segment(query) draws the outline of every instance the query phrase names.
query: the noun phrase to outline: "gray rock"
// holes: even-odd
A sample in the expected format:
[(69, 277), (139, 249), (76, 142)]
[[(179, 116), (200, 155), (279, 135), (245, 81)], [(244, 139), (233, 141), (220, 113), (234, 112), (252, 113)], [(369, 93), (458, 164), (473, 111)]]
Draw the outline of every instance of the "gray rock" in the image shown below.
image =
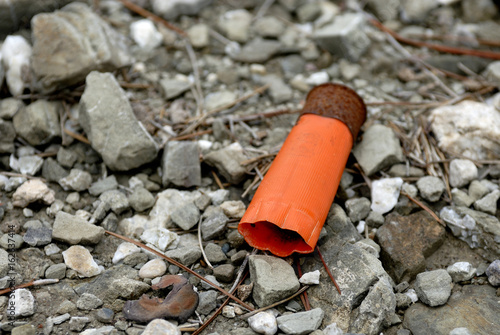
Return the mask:
[(83, 82), (88, 73), (94, 70), (103, 71), (112, 71), (130, 63), (130, 58), (127, 53), (124, 41), (124, 37), (120, 35), (86, 5), (82, 3), (76, 2), (65, 6), (62, 10), (51, 13), (45, 13), (36, 15), (31, 22), (33, 45), (32, 68), (41, 86), (44, 91), (49, 91)]
[(284, 72), (285, 78), (293, 78), (295, 75), (300, 74), (304, 72), (305, 64), (306, 63), (304, 59), (298, 55), (290, 55), (281, 59), (280, 64), (281, 68)]
[(203, 48), (209, 45), (209, 26), (205, 24), (201, 23), (200, 24), (196, 24), (190, 27), (187, 31), (188, 36), (191, 43), (195, 48)]
[(50, 101), (39, 99), (22, 109), (13, 116), (13, 123), (16, 133), (24, 139), (30, 144), (34, 146), (50, 143), (54, 139), (61, 136), (61, 129), (59, 121), (59, 114), (62, 109), (61, 103), (56, 101)]
[(284, 82), (282, 78), (274, 74), (270, 74), (259, 78), (258, 81), (259, 83), (266, 84), (270, 85), (268, 91), (269, 94), (272, 100), (275, 104), (283, 103), (288, 101), (293, 97), (293, 92), (291, 88)]
[(411, 299), (408, 295), (401, 293), (397, 293), (395, 294), (396, 302), (396, 308), (399, 310), (406, 309), (412, 304), (412, 300)]
[(477, 22), (486, 21), (492, 19), (498, 11), (493, 2), (488, 0), (465, 0), (461, 2), (462, 8), (463, 18), (465, 22), (469, 22), (473, 23)]
[(209, 93), (205, 98), (205, 105), (206, 109), (210, 111), (213, 110), (220, 108), (228, 104), (233, 102), (237, 97), (235, 93), (233, 91), (225, 90), (222, 90), (211, 93)]
[(164, 78), (159, 81), (159, 83), (166, 100), (170, 100), (179, 96), (190, 89), (193, 84), (189, 81), (174, 79), (168, 79)]
[(259, 19), (255, 22), (254, 27), (255, 31), (261, 36), (265, 38), (268, 37), (273, 38), (277, 38), (282, 35), (286, 28), (285, 24), (277, 18), (273, 16), (266, 16)]
[(382, 22), (389, 20), (397, 19), (400, 10), (400, 6), (401, 0), (368, 0), (367, 5), (372, 9), (374, 13)]
[(470, 207), (474, 201), (475, 200), (471, 197), (465, 192), (459, 189), (455, 188), (454, 187), (451, 191), (454, 206), (459, 206)]
[(55, 264), (48, 267), (45, 272), (45, 278), (50, 279), (62, 279), (65, 277), (67, 266), (63, 263), (58, 263), (60, 264)]
[(92, 182), (92, 176), (87, 172), (82, 170), (76, 169), (72, 169), (69, 174), (69, 175), (59, 180), (59, 183), (63, 189), (67, 191), (71, 190), (78, 191), (82, 191), (87, 190), (90, 186)]
[[(209, 280), (208, 281), (216, 286), (220, 287), (221, 285), (213, 275), (208, 275), (204, 277), (206, 278), (205, 279)], [(212, 285), (204, 281), (201, 282), (202, 288), (209, 290), (208, 289), (213, 289)]]
[(83, 293), (76, 303), (77, 308), (81, 310), (92, 310), (97, 308), (101, 306), (103, 303), (101, 299), (94, 295), (89, 293)]
[(232, 281), (234, 277), (235, 267), (231, 264), (223, 264), (218, 266), (213, 269), (213, 273), (216, 279), (221, 282), (228, 283), (232, 282)]
[(226, 225), (229, 219), (227, 217), (219, 207), (215, 207), (214, 210), (204, 213), (204, 217), (205, 217), (201, 223), (201, 233), (203, 240), (208, 241), (220, 236), (226, 231)]
[(200, 164), (198, 146), (196, 142), (188, 141), (169, 141), (165, 147), (162, 160), (162, 167), (163, 171), (162, 182), (165, 187), (171, 183), (177, 186), (188, 187), (197, 186), (201, 186), (201, 168)]
[(477, 180), (473, 180), (470, 184), (469, 186), (468, 193), (469, 197), (474, 201), (478, 200), (490, 192), (487, 186)]
[(134, 188), (132, 193), (128, 196), (128, 200), (130, 205), (134, 210), (138, 212), (142, 212), (154, 206), (155, 200), (154, 196), (146, 189), (143, 186)]
[(472, 161), (465, 159), (454, 159), (450, 162), (449, 171), (449, 181), (451, 186), (459, 188), (465, 186), (478, 177), (478, 171), (476, 165)]
[(209, 243), (205, 246), (204, 250), (207, 257), (207, 258), (210, 262), (215, 264), (227, 261), (227, 257), (222, 250), (222, 248), (218, 245), (214, 243)]
[(1, 247), (7, 250), (8, 249), (14, 249), (16, 250), (20, 248), (24, 241), (22, 236), (18, 234), (6, 233), (7, 234), (3, 234), (0, 238), (0, 247)]
[(263, 307), (271, 304), (285, 298), (294, 293), (299, 289), (300, 285), (292, 267), (282, 259), (271, 256), (261, 256), (253, 255), (249, 257), (250, 278), (254, 284), (253, 297), (258, 306)]
[(488, 280), (492, 286), (500, 286), (500, 260), (496, 259), (498, 260), (493, 261), (488, 267), (485, 272), (488, 277)]
[(155, 13), (169, 20), (174, 19), (181, 15), (194, 15), (198, 14), (201, 10), (209, 5), (213, 1), (209, 0), (193, 0), (189, 1), (181, 0), (174, 0), (166, 2), (162, 0), (152, 0), (151, 5)]
[(452, 286), (453, 286), (451, 277), (445, 269), (435, 270), (421, 273), (417, 275), (415, 285), (415, 290), (420, 300), (426, 304), (433, 307), (445, 304), (450, 296)]
[(495, 334), (500, 326), (500, 320), (498, 316), (500, 312), (500, 307), (497, 302), (498, 298), (495, 294), (495, 288), (488, 285), (465, 285), (461, 289), (453, 293), (448, 301), (445, 305), (437, 307), (430, 307), (420, 303), (413, 304), (405, 313), (403, 327), (410, 330), (412, 335), (440, 334), (447, 335), (458, 326), (467, 328), (471, 334)]
[(317, 19), (321, 14), (322, 10), (320, 4), (316, 2), (312, 3), (306, 3), (297, 8), (296, 13), (297, 16), (300, 22), (303, 23), (313, 21)]
[(0, 118), (0, 134), (1, 132), (2, 136), (0, 139), (0, 153), (13, 153), (15, 152), (14, 141), (16, 137), (16, 132), (13, 123), (9, 121), (4, 121), (4, 120)]
[(116, 178), (113, 174), (103, 179), (100, 179), (92, 184), (88, 190), (91, 195), (95, 196), (99, 196), (106, 191), (115, 190), (117, 189), (118, 185)]
[(308, 334), (315, 330), (319, 328), (323, 320), (324, 315), (324, 311), (320, 308), (316, 308), (309, 311), (295, 313), (278, 317), (276, 319), (279, 329), (286, 334), (298, 334), (296, 335)]
[(86, 244), (95, 244), (99, 242), (104, 235), (104, 229), (89, 223), (84, 219), (61, 211), (57, 213), (53, 227), (52, 238), (61, 241), (74, 245), (79, 243)]
[(371, 211), (365, 221), (366, 223), (369, 227), (378, 228), (384, 224), (385, 220), (384, 216), (380, 213), (373, 211)]
[(72, 168), (78, 159), (79, 158), (78, 154), (74, 151), (66, 148), (64, 147), (60, 147), (57, 153), (57, 160), (60, 165), (67, 168)]
[(11, 120), (17, 112), (23, 108), (25, 106), (22, 100), (16, 98), (10, 97), (12, 98), (5, 98), (0, 101), (0, 119), (7, 120)]
[(69, 175), (69, 172), (57, 163), (57, 161), (52, 158), (49, 157), (44, 160), (42, 168), (42, 177), (51, 182), (59, 182), (59, 180)]
[(117, 190), (111, 190), (105, 192), (100, 195), (99, 199), (103, 202), (108, 203), (112, 211), (118, 215), (123, 212), (129, 208), (129, 203), (128, 199), (125, 194)]
[(189, 230), (195, 226), (198, 222), (200, 217), (200, 212), (197, 206), (190, 202), (182, 206), (172, 212), (171, 217), (172, 221), (178, 226), (184, 230)]
[(388, 172), (391, 176), (404, 178), (405, 177), (422, 177), (424, 176), (424, 172), (422, 169), (411, 166), (408, 166), (404, 164), (395, 164), (390, 168)]
[(355, 198), (346, 200), (345, 205), (348, 215), (352, 222), (357, 222), (364, 219), (369, 215), (371, 203), (369, 199), (363, 197), (361, 198)]
[(448, 267), (446, 270), (451, 277), (454, 283), (455, 282), (469, 281), (476, 273), (476, 268), (475, 268), (468, 262), (456, 262)]
[(397, 137), (392, 129), (386, 126), (378, 124), (375, 124), (365, 131), (362, 141), (354, 147), (353, 152), (354, 155), (366, 174), (371, 175), (379, 171), (396, 163), (402, 162), (404, 159), (401, 146)]
[(87, 317), (80, 317), (74, 316), (73, 318), (72, 316), (69, 322), (69, 326), (70, 330), (80, 332), (78, 331), (82, 331), (86, 325), (86, 324), (90, 322), (90, 319)]
[(9, 253), (3, 249), (0, 249), (0, 278), (5, 277), (9, 271), (10, 270)]
[(313, 37), (316, 41), (318, 45), (333, 54), (340, 57), (346, 58), (351, 61), (356, 62), (365, 52), (370, 45), (370, 40), (365, 31), (365, 19), (362, 14), (352, 13), (347, 13), (349, 14), (338, 15), (332, 23), (323, 27), (322, 27), (314, 32)]
[(37, 156), (31, 155), (27, 155), (29, 156), (23, 156), (18, 159), (19, 168), (19, 172), (22, 174), (32, 175), (33, 176), (37, 174), (40, 170), (42, 168), (43, 162), (43, 158)]
[(93, 71), (86, 77), (86, 86), (80, 102), (79, 117), (79, 122), (87, 134), (92, 146), (102, 157), (106, 165), (111, 169), (123, 171), (136, 168), (155, 159), (158, 152), (158, 145), (135, 116), (125, 93), (111, 73), (101, 73)]
[(218, 22), (218, 27), (227, 37), (230, 40), (243, 43), (248, 41), (249, 35), (249, 29), (252, 22), (252, 16), (247, 10), (243, 9), (237, 9), (233, 10), (227, 11), (219, 17)]
[(354, 243), (362, 239), (361, 235), (359, 234), (349, 218), (342, 208), (337, 204), (333, 203), (327, 216), (327, 218), (324, 226), (327, 232), (329, 237), (335, 236), (336, 239), (350, 243)]
[(490, 80), (493, 82), (495, 82), (500, 83), (500, 61), (496, 61), (489, 64), (485, 71), (485, 76)]
[(11, 334), (12, 335), (35, 335), (36, 333), (36, 329), (33, 325), (29, 324), (24, 324), (26, 325), (18, 326), (12, 329)]
[(109, 231), (116, 232), (118, 225), (118, 217), (113, 213), (109, 213), (104, 219), (100, 226)]
[(189, 266), (197, 261), (202, 255), (201, 250), (197, 247), (183, 247), (171, 250), (168, 250), (165, 255), (177, 261), (186, 266)]
[(96, 314), (96, 319), (101, 322), (104, 323), (111, 323), (113, 320), (115, 314), (114, 313), (110, 308), (102, 308), (98, 310)]
[(499, 190), (495, 190), (482, 198), (474, 202), (474, 207), (476, 210), (484, 212), (493, 215), (495, 215), (497, 210), (497, 204), (498, 200), (500, 197), (500, 192)]
[(436, 0), (424, 0), (416, 2), (412, 1), (405, 1), (402, 3), (403, 17), (406, 21), (417, 22), (425, 20), (432, 9), (438, 8), (439, 4)]
[(243, 149), (239, 143), (236, 142), (222, 149), (211, 152), (204, 157), (204, 161), (208, 164), (217, 168), (217, 169), (227, 180), (233, 184), (238, 184), (243, 180), (246, 173), (246, 168), (240, 164), (249, 158), (244, 154)]
[(277, 41), (273, 40), (268, 40), (259, 38), (255, 38), (249, 42), (242, 48), (240, 52), (231, 57), (235, 60), (247, 63), (264, 63), (276, 54), (278, 53), (281, 47), (281, 43)]
[(446, 187), (444, 183), (440, 178), (432, 176), (427, 176), (420, 178), (417, 182), (417, 186), (422, 197), (424, 199), (430, 202), (435, 202), (439, 200)]
[(45, 227), (42, 227), (38, 228), (28, 228), (23, 238), (24, 242), (32, 246), (42, 246), (46, 245), (50, 243), (52, 239), (52, 229), (50, 229)]
[(361, 304), (354, 312), (354, 320), (351, 324), (349, 331), (356, 333), (371, 335), (379, 334), (380, 331), (387, 322), (394, 315), (396, 306), (396, 298), (390, 283), (387, 279), (381, 279), (371, 288)]

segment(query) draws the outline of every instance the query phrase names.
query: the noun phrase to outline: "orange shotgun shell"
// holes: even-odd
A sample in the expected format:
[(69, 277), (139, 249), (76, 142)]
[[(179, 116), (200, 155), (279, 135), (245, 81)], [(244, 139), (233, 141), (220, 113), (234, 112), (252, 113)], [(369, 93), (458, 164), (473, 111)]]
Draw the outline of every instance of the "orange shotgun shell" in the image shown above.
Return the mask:
[(351, 89), (342, 85), (328, 83), (313, 88), (308, 94), (305, 105), (297, 122), (291, 131), (256, 192), (239, 225), (238, 229), (249, 245), (262, 250), (267, 250), (280, 257), (288, 256), (294, 252), (309, 253), (313, 251), (334, 198), (349, 155), (360, 128), (366, 118), (366, 107), (362, 99)]

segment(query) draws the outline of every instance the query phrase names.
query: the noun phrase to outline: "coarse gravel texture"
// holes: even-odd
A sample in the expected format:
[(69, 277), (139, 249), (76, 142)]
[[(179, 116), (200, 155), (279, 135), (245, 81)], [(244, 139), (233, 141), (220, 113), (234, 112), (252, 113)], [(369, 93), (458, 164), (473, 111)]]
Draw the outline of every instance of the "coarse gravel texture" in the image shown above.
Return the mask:
[[(0, 4), (0, 287), (7, 290), (0, 298), (0, 334), (190, 334), (222, 309), (200, 334), (389, 334), (494, 334), (500, 329), (498, 297), (500, 293), (500, 212), (498, 208), (500, 167), (500, 4), (493, 0), (422, 1), (218, 0), (39, 0), (11, 0)], [(343, 294), (337, 292), (317, 253), (282, 259), (249, 247), (236, 228), (262, 178), (296, 121), (309, 89), (329, 81), (352, 87), (367, 103), (367, 119), (357, 137), (317, 246)], [(405, 38), (467, 49), (491, 51), (491, 58), (441, 53), (429, 47), (402, 45), (376, 26), (373, 17)], [(307, 284), (308, 308), (299, 296), (249, 318), (245, 307), (232, 303), (222, 308), (223, 296), (213, 285), (229, 290), (243, 277), (234, 294), (253, 310), (288, 297)], [(209, 281), (213, 286), (153, 253), (105, 232), (118, 233), (179, 261)], [(159, 20), (146, 19), (131, 10), (130, 2), (159, 16)], [(10, 288), (36, 279), (49, 281), (7, 292)], [(137, 300), (153, 309), (140, 310)]]

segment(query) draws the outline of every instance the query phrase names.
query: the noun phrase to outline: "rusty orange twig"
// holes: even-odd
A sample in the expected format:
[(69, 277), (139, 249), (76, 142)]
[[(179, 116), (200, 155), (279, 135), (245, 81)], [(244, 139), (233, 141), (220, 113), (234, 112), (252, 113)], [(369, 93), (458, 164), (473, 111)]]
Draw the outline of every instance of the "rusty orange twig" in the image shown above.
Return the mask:
[(318, 246), (316, 246), (316, 249), (320, 258), (321, 262), (322, 262), (325, 269), (340, 295), (342, 294), (339, 286), (334, 278), (323, 257)]

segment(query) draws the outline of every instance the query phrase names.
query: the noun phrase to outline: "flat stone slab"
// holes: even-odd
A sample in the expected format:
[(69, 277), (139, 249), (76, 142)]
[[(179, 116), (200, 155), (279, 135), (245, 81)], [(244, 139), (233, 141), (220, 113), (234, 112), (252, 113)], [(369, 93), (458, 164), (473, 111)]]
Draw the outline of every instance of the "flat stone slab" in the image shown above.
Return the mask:
[(424, 335), (428, 334), (443, 335), (448, 335), (450, 331), (458, 327), (465, 327), (469, 330), (471, 334), (496, 334), (500, 328), (500, 304), (498, 304), (498, 298), (495, 293), (495, 288), (488, 285), (466, 285), (459, 291), (453, 293), (445, 305), (438, 307), (429, 307), (421, 303), (417, 303), (411, 306), (406, 312), (404, 318), (403, 327), (410, 330), (413, 335)]
[(395, 214), (391, 214), (386, 217), (385, 224), (379, 228), (376, 235), (377, 241), (381, 248), (381, 258), (384, 265), (388, 272), (396, 282), (409, 281), (425, 269), (425, 258), (431, 255), (443, 242), (445, 235), (445, 229), (428, 214), (424, 211), (421, 211), (405, 217)]
[(104, 235), (104, 228), (92, 224), (80, 217), (69, 214), (61, 211), (57, 213), (53, 227), (52, 238), (61, 241), (74, 245), (75, 244), (95, 244), (99, 242)]

